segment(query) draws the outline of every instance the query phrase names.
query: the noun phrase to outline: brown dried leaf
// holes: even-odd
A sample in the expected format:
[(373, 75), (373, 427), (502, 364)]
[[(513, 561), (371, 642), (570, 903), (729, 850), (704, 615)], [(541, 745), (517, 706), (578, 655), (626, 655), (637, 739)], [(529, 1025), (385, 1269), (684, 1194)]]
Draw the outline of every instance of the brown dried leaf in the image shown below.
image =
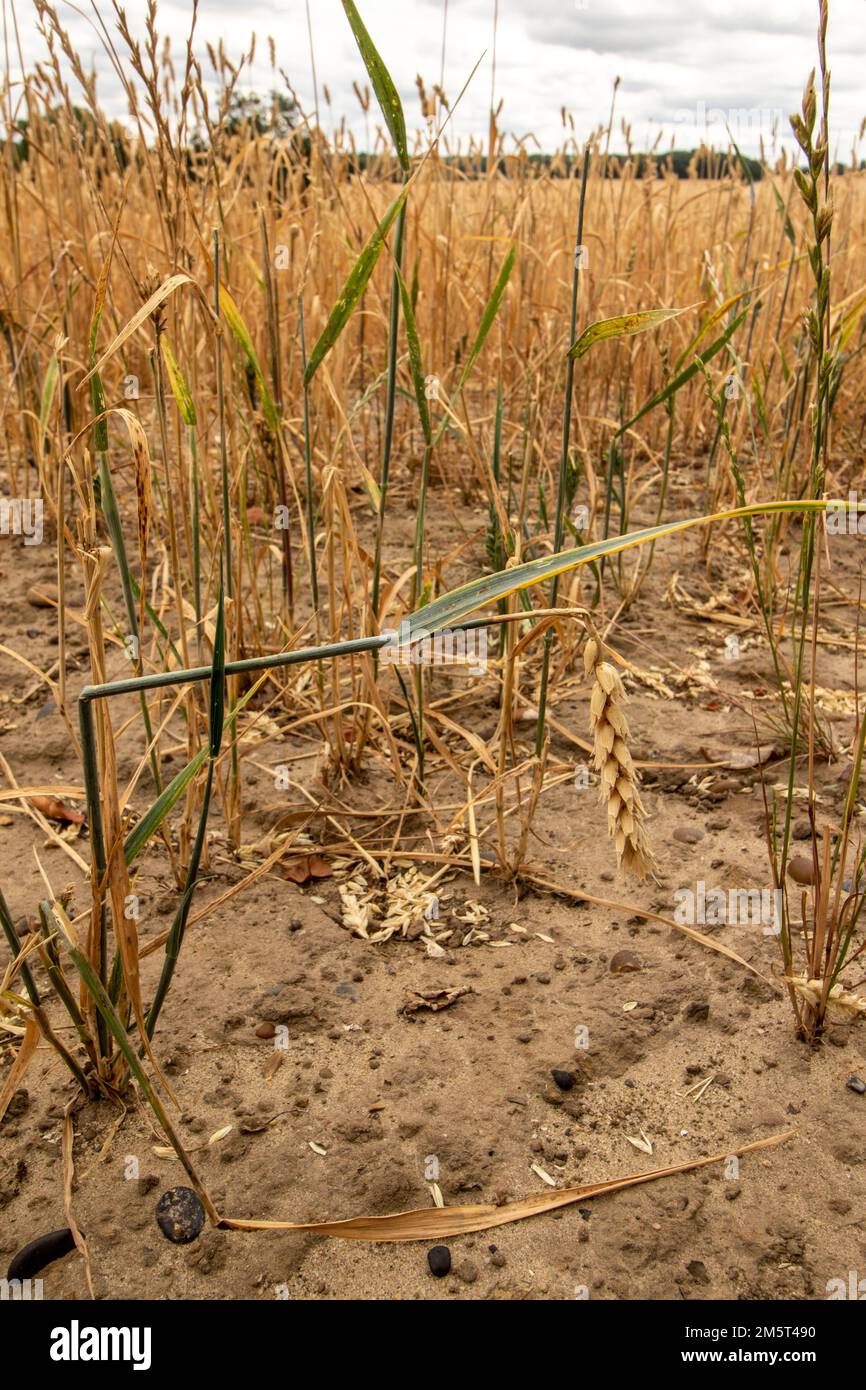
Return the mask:
[(794, 1131), (790, 1130), (751, 1143), (737, 1149), (651, 1171), (589, 1185), (548, 1191), (501, 1206), (479, 1205), (431, 1208), (381, 1216), (367, 1216), (338, 1221), (303, 1223), (223, 1217), (218, 1224), (219, 1229), (244, 1230), (284, 1230), (307, 1231), (344, 1239), (392, 1242), (431, 1240), (489, 1229), (627, 1188), (725, 1161), (730, 1157), (773, 1147), (792, 1137)]
[(405, 1015), (410, 1015), (426, 1010), (436, 1012), (451, 1006), (458, 999), (462, 996), (473, 993), (472, 986), (464, 986), (436, 990), (414, 991), (412, 997), (405, 1002), (399, 1011)]

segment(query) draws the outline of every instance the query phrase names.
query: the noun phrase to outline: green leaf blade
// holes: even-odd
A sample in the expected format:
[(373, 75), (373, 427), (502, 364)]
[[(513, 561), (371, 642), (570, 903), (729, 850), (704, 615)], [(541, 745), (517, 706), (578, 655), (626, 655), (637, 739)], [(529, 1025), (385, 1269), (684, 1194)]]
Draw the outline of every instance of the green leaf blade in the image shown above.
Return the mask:
[(646, 331), (686, 312), (687, 308), (680, 309), (669, 308), (653, 310), (641, 311), (631, 314), (617, 316), (599, 321), (587, 327), (569, 348), (568, 356), (575, 359), (581, 358), (598, 342), (630, 336)]
[(404, 112), (396, 86), (369, 33), (364, 24), (353, 0), (343, 0), (343, 7), (349, 22), (395, 148), (403, 173), (408, 173), (410, 165)]
[(404, 189), (391, 205), (357, 258), (354, 265), (332, 310), (327, 322), (310, 355), (304, 374), (304, 385), (308, 386), (325, 357), (335, 345), (349, 320), (369, 281), (383, 248), (387, 234), (405, 202), (408, 190)]

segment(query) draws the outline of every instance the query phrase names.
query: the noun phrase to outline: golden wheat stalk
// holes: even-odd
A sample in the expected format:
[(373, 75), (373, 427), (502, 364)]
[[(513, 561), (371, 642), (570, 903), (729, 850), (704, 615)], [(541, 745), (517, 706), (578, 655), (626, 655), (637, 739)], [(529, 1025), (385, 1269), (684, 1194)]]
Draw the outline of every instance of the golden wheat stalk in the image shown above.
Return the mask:
[(605, 658), (607, 649), (599, 636), (594, 633), (588, 637), (584, 650), (585, 673), (593, 678), (590, 706), (590, 725), (593, 736), (593, 763), (599, 774), (600, 798), (607, 806), (609, 836), (613, 839), (619, 866), (641, 878), (654, 871), (655, 863), (645, 829), (645, 811), (638, 791), (638, 776), (627, 746), (629, 730), (622, 708), (627, 698), (617, 668)]

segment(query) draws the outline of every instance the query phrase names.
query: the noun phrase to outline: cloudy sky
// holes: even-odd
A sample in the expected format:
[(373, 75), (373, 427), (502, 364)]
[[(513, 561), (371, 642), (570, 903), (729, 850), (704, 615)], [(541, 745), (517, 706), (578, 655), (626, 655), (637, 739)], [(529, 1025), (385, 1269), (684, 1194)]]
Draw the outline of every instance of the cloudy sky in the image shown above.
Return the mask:
[[(623, 148), (619, 119), (630, 122), (635, 147), (647, 148), (662, 126), (666, 144), (692, 148), (701, 137), (723, 144), (725, 121), (744, 150), (756, 153), (761, 135), (770, 146), (774, 123), (787, 141), (787, 115), (799, 105), (803, 85), (816, 56), (817, 0), (497, 0), (495, 97), (504, 101), (499, 127), (517, 139), (532, 133), (544, 149), (555, 149), (563, 140), (562, 105), (572, 114), (578, 141), (608, 119), (613, 81), (620, 77), (612, 148)], [(256, 32), (260, 46), (245, 85), (265, 91), (270, 85), (266, 37), (276, 41), (278, 64), (286, 70), (304, 106), (312, 111), (314, 94), (305, 0), (199, 0), (198, 43), (223, 39), (231, 56), (240, 55)], [(420, 125), (416, 73), (430, 86), (440, 78), (445, 0), (359, 0), (359, 9), (400, 90), (410, 127)], [(485, 56), (451, 123), (452, 141), (486, 133), (493, 72), (495, 0), (447, 0), (443, 88), (453, 101), (481, 54)], [(847, 162), (866, 110), (866, 0), (830, 0), (829, 53), (833, 76), (832, 125), (834, 151)], [(333, 125), (345, 114), (363, 145), (365, 126), (351, 83), (366, 77), (339, 0), (309, 0), (322, 124)], [(124, 115), (118, 87), (86, 14), (92, 14), (92, 0), (53, 0), (83, 59), (99, 71), (103, 101), (116, 115)], [(159, 6), (160, 27), (181, 55), (192, 11), (189, 0), (164, 0)], [(42, 46), (30, 0), (17, 0), (16, 11), (26, 64), (41, 56)], [(132, 30), (142, 32), (146, 0), (125, 0)], [(101, 14), (111, 24), (111, 0), (96, 0)], [(326, 85), (331, 99), (330, 112), (323, 93)], [(8, 17), (10, 0), (0, 0)]]

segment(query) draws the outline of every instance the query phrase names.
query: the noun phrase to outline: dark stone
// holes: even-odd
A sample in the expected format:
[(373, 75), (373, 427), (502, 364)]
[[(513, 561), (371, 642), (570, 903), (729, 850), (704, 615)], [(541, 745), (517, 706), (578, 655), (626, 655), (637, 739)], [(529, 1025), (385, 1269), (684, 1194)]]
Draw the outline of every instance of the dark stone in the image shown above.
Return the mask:
[(442, 1278), (451, 1271), (451, 1252), (447, 1246), (439, 1245), (433, 1247), (428, 1251), (427, 1258), (431, 1274), (437, 1278)]
[(181, 1186), (169, 1190), (162, 1195), (155, 1209), (157, 1223), (166, 1239), (175, 1244), (187, 1244), (196, 1239), (203, 1227), (205, 1218), (204, 1208), (196, 1193), (190, 1188)]

